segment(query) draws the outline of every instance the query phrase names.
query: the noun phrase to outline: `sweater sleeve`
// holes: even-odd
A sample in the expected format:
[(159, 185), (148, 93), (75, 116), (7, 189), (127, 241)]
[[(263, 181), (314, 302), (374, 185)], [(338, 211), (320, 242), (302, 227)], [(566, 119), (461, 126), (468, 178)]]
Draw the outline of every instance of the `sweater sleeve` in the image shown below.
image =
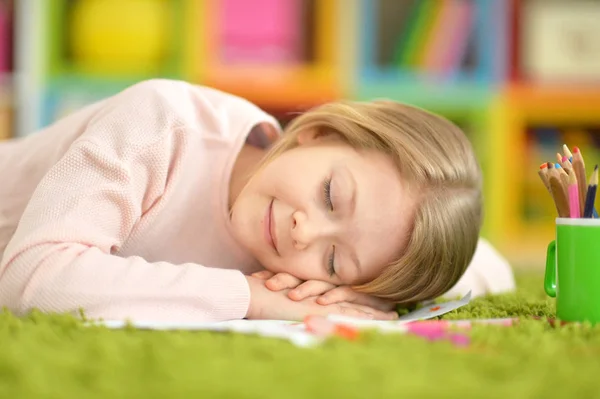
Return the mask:
[[(178, 171), (178, 153), (182, 151), (183, 133), (176, 128), (170, 134), (139, 135), (151, 129), (162, 131), (165, 118), (159, 115), (155, 121), (143, 111), (145, 98), (136, 103), (133, 110), (119, 106), (99, 117), (87, 127), (83, 135), (48, 173), (36, 189), (6, 250), (0, 266), (0, 306), (5, 306), (17, 314), (23, 314), (35, 308), (45, 312), (76, 313), (83, 310), (87, 318), (120, 319), (184, 322), (199, 321), (218, 321), (246, 317), (250, 296), (247, 280), (240, 271), (212, 268), (196, 264), (172, 264), (165, 262), (148, 262), (140, 257), (123, 258), (115, 255), (140, 223), (151, 223), (151, 217), (161, 203)], [(123, 124), (123, 112), (131, 119)], [(131, 121), (139, 117), (141, 126)]]

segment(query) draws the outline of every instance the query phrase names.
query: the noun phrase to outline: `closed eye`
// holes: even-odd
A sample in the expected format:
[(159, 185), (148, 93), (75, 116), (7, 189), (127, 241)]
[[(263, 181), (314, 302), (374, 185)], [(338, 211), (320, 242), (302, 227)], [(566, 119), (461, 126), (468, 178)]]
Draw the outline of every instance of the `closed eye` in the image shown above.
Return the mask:
[(335, 259), (335, 246), (332, 246), (332, 251), (328, 259), (328, 272), (330, 277), (332, 277), (335, 273), (334, 261)]

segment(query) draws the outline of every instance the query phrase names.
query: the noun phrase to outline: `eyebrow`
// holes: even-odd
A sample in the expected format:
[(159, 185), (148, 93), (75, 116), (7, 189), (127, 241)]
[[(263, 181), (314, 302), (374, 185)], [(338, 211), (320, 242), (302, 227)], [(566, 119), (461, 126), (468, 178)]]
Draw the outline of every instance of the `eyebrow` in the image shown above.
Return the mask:
[[(352, 173), (348, 167), (342, 164), (342, 169), (347, 177), (351, 187), (350, 188), (351, 195), (350, 200), (350, 214), (352, 218), (355, 214), (356, 208), (357, 186), (356, 181)], [(360, 261), (357, 256), (353, 248), (350, 252), (350, 257), (354, 264), (359, 274), (360, 274), (361, 270), (361, 266)]]

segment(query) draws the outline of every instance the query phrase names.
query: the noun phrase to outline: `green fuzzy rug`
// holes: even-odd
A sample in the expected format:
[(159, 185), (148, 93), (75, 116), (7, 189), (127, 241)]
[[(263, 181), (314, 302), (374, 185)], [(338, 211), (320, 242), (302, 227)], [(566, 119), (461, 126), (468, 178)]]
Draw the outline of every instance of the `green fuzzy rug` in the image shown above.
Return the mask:
[[(477, 326), (469, 333), (472, 338), (471, 346), (460, 348), (443, 341), (429, 342), (417, 336), (368, 334), (353, 343), (336, 338), (314, 349), (303, 349), (281, 340), (223, 333), (110, 330), (100, 327), (89, 328), (70, 317), (34, 314), (23, 320), (5, 313), (0, 315), (0, 397), (5, 398), (262, 398), (432, 398), (452, 397), (463, 398), (585, 398), (600, 397), (600, 327), (570, 325), (554, 328), (544, 321), (526, 319), (514, 327)], [(452, 319), (522, 316), (554, 316), (554, 301), (546, 298), (542, 288), (542, 274), (518, 275), (519, 288), (517, 294), (475, 299), (468, 305), (442, 317)]]

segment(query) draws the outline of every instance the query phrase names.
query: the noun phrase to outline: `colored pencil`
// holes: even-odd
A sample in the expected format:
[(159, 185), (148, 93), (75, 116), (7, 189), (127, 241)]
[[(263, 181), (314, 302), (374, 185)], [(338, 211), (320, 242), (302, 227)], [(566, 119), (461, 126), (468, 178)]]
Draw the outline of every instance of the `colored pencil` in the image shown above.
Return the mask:
[(583, 217), (586, 218), (592, 218), (594, 211), (594, 205), (596, 196), (598, 181), (598, 165), (596, 165), (590, 179), (586, 197), (585, 206)]
[(552, 196), (559, 216), (562, 217), (569, 217), (570, 212), (569, 209), (569, 202), (566, 195), (562, 184), (558, 176), (554, 174), (549, 176), (549, 181), (550, 183)]
[(561, 163), (562, 163), (563, 156), (559, 153), (556, 153), (556, 157), (558, 162)]
[(561, 162), (562, 167), (566, 169), (572, 169), (572, 165), (567, 156), (563, 156)]
[(568, 175), (568, 187), (569, 209), (569, 216), (572, 218), (580, 218), (581, 214), (580, 210), (579, 189), (578, 180), (574, 172)]
[(563, 187), (564, 193), (568, 196), (569, 177), (570, 176), (568, 175), (573, 173), (569, 171), (562, 168), (557, 168), (556, 170), (558, 171), (560, 180)]
[(538, 171), (538, 174), (544, 185), (549, 193), (551, 193), (551, 189), (549, 184), (548, 175), (548, 168), (547, 163), (543, 163), (540, 167)]
[(563, 151), (565, 155), (566, 156), (570, 159), (574, 158), (573, 157), (573, 155), (566, 144), (563, 144)]
[(553, 176), (557, 178), (557, 179), (561, 179), (560, 178), (559, 174), (554, 163), (550, 162), (547, 163), (548, 171), (548, 179)]
[(575, 172), (578, 185), (578, 195), (580, 203), (580, 214), (583, 214), (584, 208), (587, 190), (585, 166), (583, 158), (580, 150), (578, 147), (574, 147), (573, 152), (573, 168)]

